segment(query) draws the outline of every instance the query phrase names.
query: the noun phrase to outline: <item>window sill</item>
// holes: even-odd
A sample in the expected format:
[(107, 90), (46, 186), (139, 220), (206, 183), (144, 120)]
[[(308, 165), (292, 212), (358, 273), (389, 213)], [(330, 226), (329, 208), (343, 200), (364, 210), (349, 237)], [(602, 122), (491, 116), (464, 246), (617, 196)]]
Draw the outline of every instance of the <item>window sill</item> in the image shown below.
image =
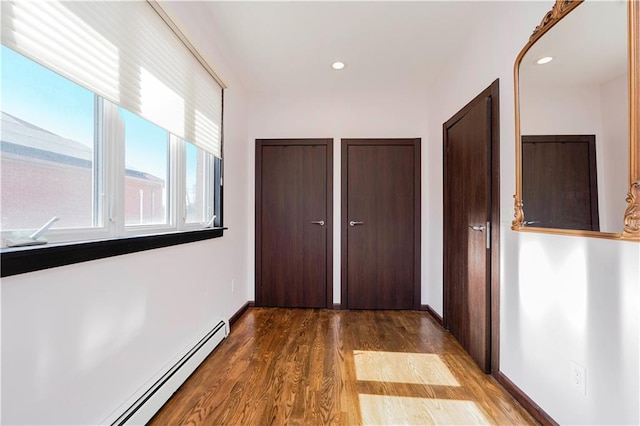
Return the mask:
[(223, 231), (229, 228), (213, 228), (201, 230), (176, 232), (161, 234), (137, 236), (95, 241), (51, 244), (32, 247), (12, 248), (5, 248), (0, 251), (0, 277), (4, 277), (94, 260), (159, 248), (216, 238), (223, 236)]

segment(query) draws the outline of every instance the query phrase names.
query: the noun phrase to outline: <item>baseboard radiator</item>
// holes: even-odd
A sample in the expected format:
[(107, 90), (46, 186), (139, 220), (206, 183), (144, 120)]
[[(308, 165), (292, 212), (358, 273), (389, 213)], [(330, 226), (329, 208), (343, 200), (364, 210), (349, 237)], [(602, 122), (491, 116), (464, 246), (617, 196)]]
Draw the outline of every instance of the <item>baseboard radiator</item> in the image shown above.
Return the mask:
[(230, 330), (228, 321), (220, 319), (220, 322), (163, 374), (145, 391), (140, 391), (141, 395), (136, 395), (132, 404), (124, 404), (125, 409), (121, 411), (115, 421), (108, 421), (112, 426), (133, 425), (141, 425), (146, 424), (215, 348), (226, 338)]

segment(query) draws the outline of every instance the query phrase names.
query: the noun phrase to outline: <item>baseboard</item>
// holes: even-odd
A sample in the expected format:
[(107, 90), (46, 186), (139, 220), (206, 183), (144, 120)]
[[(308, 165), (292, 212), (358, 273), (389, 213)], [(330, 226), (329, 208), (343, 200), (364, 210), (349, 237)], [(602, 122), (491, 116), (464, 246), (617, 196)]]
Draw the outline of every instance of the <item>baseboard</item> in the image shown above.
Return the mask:
[(334, 303), (333, 306), (333, 310), (341, 310), (342, 308), (342, 307), (341, 303)]
[(159, 372), (126, 401), (105, 420), (100, 424), (108, 424), (113, 426), (134, 425), (146, 424), (169, 399), (213, 350), (225, 339), (229, 331), (229, 325), (227, 321), (221, 319), (208, 333), (180, 356), (176, 357), (169, 365)]
[(427, 304), (428, 305), (421, 305), (421, 311), (425, 311), (429, 313), (432, 317), (439, 325), (443, 326), (443, 319), (431, 306)]
[(552, 418), (528, 396), (500, 371), (497, 372), (497, 380), (509, 394), (511, 394), (530, 415), (543, 426), (558, 426), (558, 423)]
[(254, 306), (256, 304), (252, 303), (254, 302), (248, 301), (235, 313), (233, 314), (229, 320), (229, 324), (231, 328), (244, 314), (249, 308)]

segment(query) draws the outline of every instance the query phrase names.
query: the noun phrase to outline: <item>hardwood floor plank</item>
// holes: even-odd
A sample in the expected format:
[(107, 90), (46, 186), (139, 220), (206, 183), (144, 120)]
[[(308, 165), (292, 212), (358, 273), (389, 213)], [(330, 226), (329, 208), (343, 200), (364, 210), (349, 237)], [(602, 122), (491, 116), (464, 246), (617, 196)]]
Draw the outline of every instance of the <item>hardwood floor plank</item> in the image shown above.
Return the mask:
[(149, 425), (261, 425), (271, 424), (310, 425), (333, 424), (351, 425), (362, 424), (537, 424), (490, 376), (481, 371), (453, 337), (447, 333), (425, 312), (403, 311), (346, 311), (302, 309), (251, 308), (237, 322), (231, 333), (182, 386), (151, 421)]

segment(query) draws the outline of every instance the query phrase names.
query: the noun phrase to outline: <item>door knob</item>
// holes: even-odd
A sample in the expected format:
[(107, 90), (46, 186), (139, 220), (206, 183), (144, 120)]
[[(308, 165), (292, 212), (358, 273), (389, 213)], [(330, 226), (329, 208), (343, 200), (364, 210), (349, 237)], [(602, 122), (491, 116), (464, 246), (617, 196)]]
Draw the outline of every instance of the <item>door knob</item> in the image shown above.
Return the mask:
[(311, 221), (311, 224), (316, 224), (322, 226), (324, 226), (325, 222), (322, 220), (318, 220), (320, 221)]
[(470, 225), (469, 224), (469, 228), (475, 231), (483, 232), (485, 230), (485, 226), (479, 225), (474, 226)]
[(352, 228), (353, 227), (357, 225), (363, 225), (363, 222), (361, 221), (350, 221), (349, 224)]

